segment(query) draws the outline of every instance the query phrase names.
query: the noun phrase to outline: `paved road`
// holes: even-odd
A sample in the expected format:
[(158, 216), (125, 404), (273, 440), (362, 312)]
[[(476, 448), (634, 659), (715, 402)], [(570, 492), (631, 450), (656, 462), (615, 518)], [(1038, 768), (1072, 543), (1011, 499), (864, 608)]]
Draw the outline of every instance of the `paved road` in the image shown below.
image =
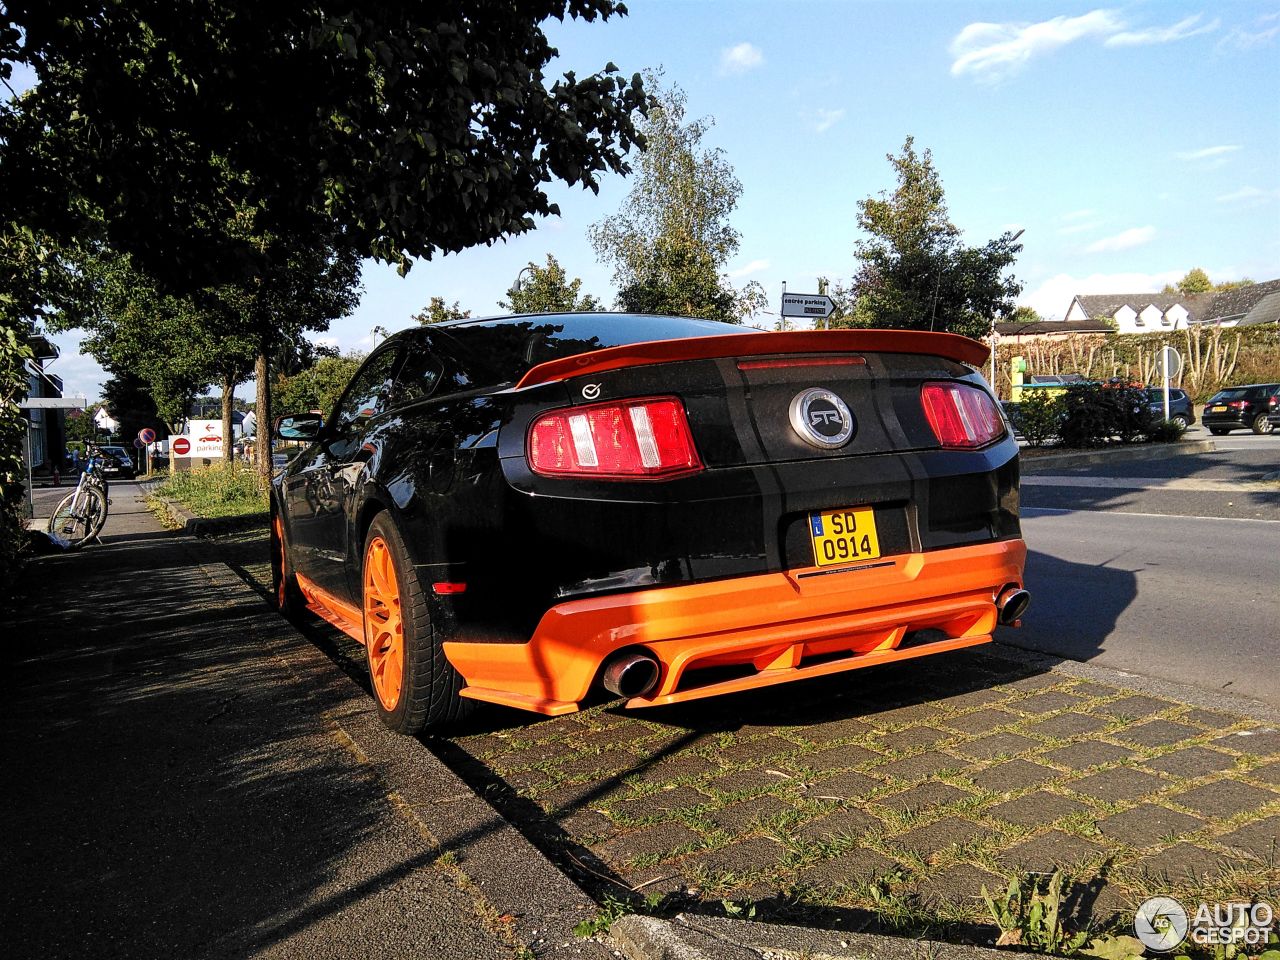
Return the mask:
[(1277, 705), (1280, 695), (1280, 485), (1270, 491), (1260, 478), (1280, 469), (1280, 437), (1237, 433), (1217, 440), (1218, 453), (1066, 471), (1058, 478), (1040, 475), (1023, 489), (1024, 532), (1030, 548), (1027, 581), (1035, 599), (1021, 630), (1001, 633), (1004, 642), (1156, 677), (1230, 691)]

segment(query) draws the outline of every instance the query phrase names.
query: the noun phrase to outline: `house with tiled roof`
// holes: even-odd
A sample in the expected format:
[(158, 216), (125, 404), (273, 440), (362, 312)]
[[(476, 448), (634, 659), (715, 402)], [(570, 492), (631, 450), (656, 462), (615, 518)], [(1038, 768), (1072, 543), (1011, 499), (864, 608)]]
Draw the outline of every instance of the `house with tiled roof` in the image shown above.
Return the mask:
[(1280, 317), (1280, 278), (1224, 291), (1194, 294), (1160, 293), (1077, 295), (1064, 317), (1066, 323), (1087, 321), (1106, 322), (1122, 335), (1172, 331), (1196, 324), (1214, 324), (1226, 327), (1252, 325), (1277, 321)]

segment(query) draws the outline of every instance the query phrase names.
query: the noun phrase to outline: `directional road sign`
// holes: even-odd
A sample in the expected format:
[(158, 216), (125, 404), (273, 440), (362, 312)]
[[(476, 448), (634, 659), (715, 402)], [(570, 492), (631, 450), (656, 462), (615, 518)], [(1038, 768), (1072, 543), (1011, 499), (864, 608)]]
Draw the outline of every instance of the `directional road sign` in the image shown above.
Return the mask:
[(829, 296), (821, 294), (806, 294), (784, 293), (782, 297), (781, 316), (786, 317), (801, 317), (819, 320), (826, 319), (835, 311), (836, 306), (834, 302)]

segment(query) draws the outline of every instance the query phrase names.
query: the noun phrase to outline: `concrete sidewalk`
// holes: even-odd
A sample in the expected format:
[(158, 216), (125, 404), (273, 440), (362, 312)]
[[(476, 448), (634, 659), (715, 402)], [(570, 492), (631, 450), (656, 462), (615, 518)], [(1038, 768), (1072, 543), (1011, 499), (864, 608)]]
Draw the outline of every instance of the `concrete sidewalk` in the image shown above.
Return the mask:
[(3, 625), (4, 687), (0, 702), (7, 786), (0, 804), (7, 835), (0, 853), (0, 916), (8, 957), (298, 956), (303, 957), (508, 957), (524, 949), (465, 876), (438, 857), (442, 850), (389, 792), (379, 772), (327, 717), (313, 685), (298, 677), (279, 653), (281, 642), (306, 644), (246, 586), (183, 538), (171, 536), (149, 515), (134, 484), (112, 485), (112, 509), (101, 547), (32, 561), (24, 574), (18, 615)]

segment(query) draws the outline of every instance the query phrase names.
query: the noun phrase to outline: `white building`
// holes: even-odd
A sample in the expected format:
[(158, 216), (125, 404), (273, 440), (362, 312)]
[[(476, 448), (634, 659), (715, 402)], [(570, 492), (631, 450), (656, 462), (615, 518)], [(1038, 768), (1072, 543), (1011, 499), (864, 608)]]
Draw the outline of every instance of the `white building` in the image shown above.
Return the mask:
[(1178, 330), (1194, 324), (1216, 324), (1224, 327), (1245, 326), (1274, 322), (1280, 319), (1280, 278), (1227, 291), (1187, 295), (1144, 293), (1134, 294), (1076, 295), (1063, 319), (1068, 322), (1105, 321), (1114, 324), (1116, 332), (1123, 334), (1137, 334)]

